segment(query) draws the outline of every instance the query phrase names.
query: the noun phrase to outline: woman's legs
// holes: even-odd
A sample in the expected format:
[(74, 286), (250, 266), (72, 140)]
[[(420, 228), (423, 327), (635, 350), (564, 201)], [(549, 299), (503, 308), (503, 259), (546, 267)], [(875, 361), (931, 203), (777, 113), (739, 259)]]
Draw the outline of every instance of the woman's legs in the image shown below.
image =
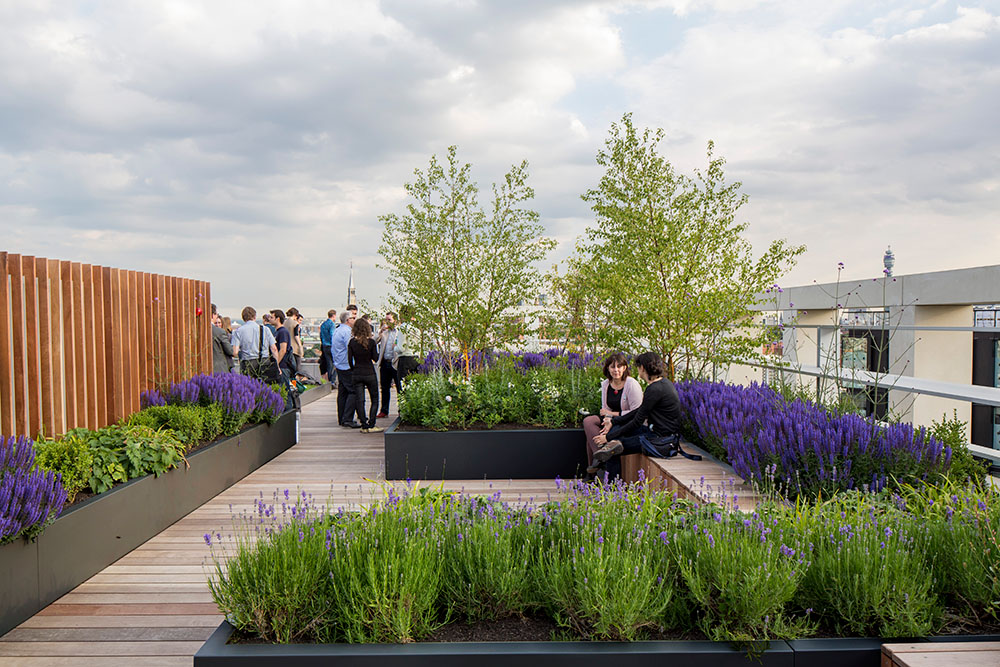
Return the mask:
[(365, 382), (368, 390), (370, 401), (370, 407), (368, 419), (366, 427), (370, 429), (375, 427), (376, 423), (376, 419), (379, 407), (378, 386), (378, 379), (374, 376), (369, 376)]
[(583, 427), (585, 434), (588, 467), (593, 465), (593, 454), (600, 447), (593, 442), (593, 438), (601, 432), (601, 420), (599, 416), (591, 415), (584, 418), (583, 423)]
[(369, 427), (365, 414), (365, 398), (364, 389), (366, 386), (366, 377), (355, 375), (353, 379), (355, 403), (355, 408), (358, 421), (363, 429)]

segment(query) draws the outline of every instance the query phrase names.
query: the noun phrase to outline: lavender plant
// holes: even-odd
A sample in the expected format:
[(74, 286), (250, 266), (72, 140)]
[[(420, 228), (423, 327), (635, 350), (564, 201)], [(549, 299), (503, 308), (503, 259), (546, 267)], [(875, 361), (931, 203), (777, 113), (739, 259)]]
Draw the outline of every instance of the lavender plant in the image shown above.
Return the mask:
[(17, 438), (0, 436), (0, 545), (21, 537), (32, 539), (51, 521), (58, 517), (67, 499), (67, 494), (61, 483), (61, 476), (55, 473), (40, 470), (35, 467), (35, 452), (33, 442), (22, 436)]
[(920, 534), (926, 529), (921, 518), (899, 512), (888, 503), (867, 495), (853, 493), (838, 496), (800, 517), (799, 533), (814, 545), (813, 564), (807, 573), (798, 595), (799, 605), (814, 610), (823, 621), (839, 633), (856, 636), (873, 636), (902, 638), (924, 636), (939, 625), (942, 611), (928, 561), (939, 554), (932, 556), (925, 551), (926, 539)]
[(690, 436), (729, 462), (741, 477), (766, 487), (779, 488), (792, 497), (810, 497), (853, 489), (876, 491), (886, 488), (890, 480), (926, 480), (947, 470), (952, 451), (926, 431), (907, 424), (882, 425), (855, 415), (835, 415), (802, 400), (786, 401), (768, 386), (755, 384), (747, 387), (699, 381), (678, 383), (678, 391)]

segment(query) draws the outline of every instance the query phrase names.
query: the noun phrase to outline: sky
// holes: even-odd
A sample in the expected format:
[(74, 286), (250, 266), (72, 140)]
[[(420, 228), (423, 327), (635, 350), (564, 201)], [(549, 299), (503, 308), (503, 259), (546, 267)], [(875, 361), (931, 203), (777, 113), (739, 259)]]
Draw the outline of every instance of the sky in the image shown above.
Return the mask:
[(753, 247), (761, 251), (776, 237), (808, 248), (781, 283), (788, 286), (833, 281), (842, 261), (845, 280), (880, 275), (885, 248), (894, 250), (897, 275), (1000, 263), (1000, 0), (975, 3), (787, 0), (430, 0), (237, 2), (0, 1), (0, 250), (207, 280), (223, 313), (236, 316), (247, 303), (259, 309), (297, 307), (310, 317), (344, 305), (351, 261), (359, 297), (377, 306), (388, 292), (377, 252), (383, 230), (378, 216), (406, 211), (405, 183), (453, 144), (482, 189), (481, 202), (512, 165), (527, 159), (540, 222), (559, 244), (546, 264), (562, 261), (594, 218), (581, 193), (596, 186), (602, 173), (595, 160), (612, 124), (631, 112), (636, 126), (664, 128), (663, 154), (682, 173), (704, 167), (708, 140), (750, 200), (739, 212)]

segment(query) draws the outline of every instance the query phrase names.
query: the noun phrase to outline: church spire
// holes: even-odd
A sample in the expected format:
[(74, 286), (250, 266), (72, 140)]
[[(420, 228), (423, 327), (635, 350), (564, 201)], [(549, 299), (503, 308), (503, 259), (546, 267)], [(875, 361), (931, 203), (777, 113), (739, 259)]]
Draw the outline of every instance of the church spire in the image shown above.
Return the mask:
[(347, 305), (356, 304), (356, 293), (353, 272), (353, 261), (351, 261), (350, 266), (350, 271), (348, 289), (347, 301)]

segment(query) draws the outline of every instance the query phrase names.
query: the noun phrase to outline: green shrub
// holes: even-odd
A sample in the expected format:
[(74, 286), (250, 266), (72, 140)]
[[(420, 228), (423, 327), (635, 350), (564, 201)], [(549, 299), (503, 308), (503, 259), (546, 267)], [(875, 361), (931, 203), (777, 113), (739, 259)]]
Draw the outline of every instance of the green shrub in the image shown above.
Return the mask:
[(578, 426), (582, 418), (581, 411), (595, 415), (600, 407), (600, 367), (594, 366), (583, 369), (544, 366), (525, 370), (519, 369), (511, 359), (500, 358), (492, 366), (465, 379), (461, 374), (447, 374), (442, 371), (407, 376), (399, 402), (400, 415), (404, 423), (425, 426), (436, 430), (484, 426), (488, 428), (500, 423), (511, 423), (553, 428)]
[(806, 513), (800, 531), (814, 546), (812, 561), (798, 596), (801, 605), (816, 611), (820, 618), (845, 636), (922, 637), (939, 625), (942, 613), (924, 547), (927, 541), (921, 537), (922, 521), (901, 512), (879, 497), (854, 492), (840, 495)]
[(969, 480), (980, 482), (985, 478), (989, 468), (989, 462), (975, 459), (969, 449), (966, 434), (967, 423), (957, 417), (957, 410), (954, 410), (950, 420), (944, 413), (940, 422), (932, 420), (932, 425), (929, 431), (932, 436), (944, 443), (945, 446), (950, 447), (952, 452), (951, 461), (947, 474), (950, 479), (962, 482)]
[(76, 495), (88, 485), (92, 473), (93, 459), (87, 440), (71, 431), (65, 435), (57, 438), (35, 441), (36, 465), (40, 468), (61, 474), (62, 484), (67, 492), (67, 503), (72, 503)]
[(129, 416), (123, 423), (128, 426), (143, 426), (156, 430), (167, 428), (174, 432), (177, 438), (189, 448), (199, 443), (205, 439), (204, 416), (205, 408), (197, 405), (178, 404), (174, 405), (148, 407)]
[(131, 426), (113, 425), (94, 431), (75, 429), (67, 433), (67, 437), (72, 436), (85, 440), (93, 456), (93, 465), (88, 483), (93, 493), (103, 493), (116, 484), (148, 474), (158, 475), (174, 467), (183, 460), (184, 445), (171, 430), (157, 430), (141, 425)]
[(224, 409), (222, 405), (218, 403), (212, 403), (200, 408), (203, 421), (203, 439), (210, 442), (215, 440), (221, 436), (223, 431), (223, 425)]
[(928, 560), (938, 594), (963, 615), (978, 620), (989, 617), (996, 621), (1000, 620), (1000, 497), (983, 482), (967, 485), (947, 480), (937, 486), (926, 486), (918, 490), (911, 487), (904, 488), (901, 503), (909, 512), (918, 517), (926, 529), (920, 533), (924, 540), (923, 549), (934, 556)]

